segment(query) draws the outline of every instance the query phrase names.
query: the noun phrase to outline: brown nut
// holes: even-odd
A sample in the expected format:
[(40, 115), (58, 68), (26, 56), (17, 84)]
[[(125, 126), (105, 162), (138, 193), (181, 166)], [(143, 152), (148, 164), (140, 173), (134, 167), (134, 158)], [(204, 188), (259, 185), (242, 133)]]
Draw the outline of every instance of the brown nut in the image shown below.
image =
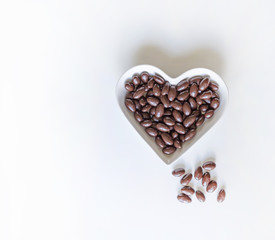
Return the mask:
[(182, 178), (180, 182), (182, 185), (188, 185), (192, 179), (192, 175), (190, 172), (189, 174), (185, 174)]
[(168, 98), (170, 101), (174, 101), (174, 99), (175, 99), (177, 95), (177, 91), (175, 86), (171, 86), (168, 93)]
[(207, 77), (205, 78), (200, 81), (199, 88), (200, 91), (203, 91), (207, 89), (210, 83), (210, 81), (209, 77)]
[(163, 148), (163, 153), (169, 155), (175, 152), (176, 150), (176, 148), (174, 147), (168, 146), (170, 147), (167, 147)]
[(188, 79), (184, 79), (180, 81), (176, 86), (177, 91), (182, 91), (188, 88), (189, 84), (189, 83)]
[(196, 192), (196, 199), (197, 197), (198, 201), (203, 202), (205, 202), (205, 197), (204, 193), (198, 190)]
[(173, 170), (172, 175), (176, 177), (180, 177), (184, 175), (185, 173), (185, 169), (183, 168), (177, 168)]
[(188, 195), (192, 195), (196, 192), (195, 191), (192, 187), (188, 186), (185, 186), (181, 188), (181, 193), (183, 193)]
[(130, 99), (126, 99), (125, 102), (126, 107), (132, 112), (135, 112), (136, 110), (136, 106), (134, 102)]
[(192, 199), (187, 195), (183, 193), (182, 193), (178, 195), (177, 198), (180, 202), (187, 203), (191, 203), (192, 201)]
[(213, 170), (216, 166), (215, 162), (211, 161), (208, 161), (206, 162), (202, 165), (203, 169), (208, 170), (206, 171), (210, 171)]
[(211, 180), (208, 184), (206, 189), (208, 193), (211, 193), (215, 191), (217, 187), (217, 182), (213, 180)]
[(223, 189), (222, 188), (218, 194), (217, 199), (217, 200), (219, 203), (223, 202), (225, 200), (226, 194), (225, 190)]
[(145, 132), (146, 130), (147, 134), (153, 137), (156, 137), (158, 133), (156, 129), (149, 127), (150, 128), (146, 128)]
[(164, 141), (166, 145), (173, 145), (174, 142), (173, 139), (170, 134), (166, 133), (161, 133), (161, 137), (163, 141)]
[(157, 136), (155, 139), (156, 144), (161, 148), (164, 148), (166, 145), (163, 140), (162, 140), (160, 136)]
[(196, 170), (194, 174), (195, 179), (197, 180), (201, 180), (203, 175), (203, 172), (201, 167), (199, 166)]
[(210, 180), (211, 177), (209, 172), (205, 172), (202, 177), (202, 184), (203, 186), (207, 186), (209, 184)]

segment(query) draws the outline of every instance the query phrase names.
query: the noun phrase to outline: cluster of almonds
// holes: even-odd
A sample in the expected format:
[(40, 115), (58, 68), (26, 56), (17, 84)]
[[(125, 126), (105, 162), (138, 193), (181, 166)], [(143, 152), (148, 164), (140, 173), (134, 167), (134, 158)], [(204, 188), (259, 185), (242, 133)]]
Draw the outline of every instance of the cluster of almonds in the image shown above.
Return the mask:
[(210, 119), (220, 104), (218, 93), (219, 86), (211, 80), (209, 76), (195, 76), (181, 80), (177, 85), (173, 85), (157, 74), (151, 75), (147, 72), (143, 72), (140, 74), (135, 74), (130, 80), (125, 83), (125, 88), (128, 92), (125, 98), (125, 104), (128, 110), (134, 113), (135, 118), (145, 130), (148, 135), (155, 138), (156, 144), (161, 148), (163, 153), (168, 155), (172, 154), (178, 149), (182, 148), (182, 144), (192, 139), (196, 134), (197, 128), (203, 124), (206, 119)]
[[(205, 202), (206, 198), (205, 199), (205, 195), (202, 191), (198, 190), (195, 191), (192, 187), (187, 185), (191, 182), (191, 181), (193, 177), (192, 173), (185, 174), (185, 169), (181, 168), (176, 168), (172, 173), (173, 176), (178, 177), (182, 177), (180, 183), (184, 186), (181, 188), (181, 192), (177, 197), (177, 199), (181, 202), (187, 203), (191, 203), (192, 201), (191, 197), (195, 192), (196, 194), (196, 198), (201, 202)], [(217, 188), (217, 183), (215, 180), (211, 180), (211, 176), (209, 172), (215, 168), (216, 164), (212, 161), (208, 161), (203, 164), (203, 165), (198, 167), (195, 171), (194, 174), (194, 178), (199, 181), (202, 180), (202, 186), (205, 187), (207, 192), (210, 193), (214, 192)], [(224, 189), (221, 189), (218, 194), (217, 197), (217, 201), (219, 202), (223, 202), (225, 198), (226, 194)], [(203, 173), (203, 170), (207, 171)]]

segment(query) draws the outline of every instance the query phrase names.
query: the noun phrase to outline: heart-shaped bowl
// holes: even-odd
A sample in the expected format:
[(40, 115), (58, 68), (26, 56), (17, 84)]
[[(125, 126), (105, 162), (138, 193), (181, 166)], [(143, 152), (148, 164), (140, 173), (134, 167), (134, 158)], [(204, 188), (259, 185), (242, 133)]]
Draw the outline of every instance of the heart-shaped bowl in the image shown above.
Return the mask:
[[(154, 66), (150, 65), (138, 65), (128, 70), (122, 75), (117, 84), (116, 89), (116, 96), (120, 107), (125, 116), (132, 125), (143, 139), (147, 142), (156, 153), (166, 164), (170, 164), (178, 159), (193, 145), (212, 127), (213, 127), (221, 117), (224, 112), (228, 99), (228, 90), (226, 85), (220, 76), (214, 72), (208, 69), (204, 68), (195, 68), (187, 71), (176, 78), (172, 78), (158, 68)], [(204, 123), (197, 129), (197, 134), (190, 140), (182, 144), (182, 148), (177, 150), (176, 152), (170, 155), (167, 155), (163, 153), (161, 148), (155, 143), (155, 138), (149, 136), (145, 131), (145, 130), (136, 120), (133, 113), (128, 110), (125, 105), (125, 97), (127, 93), (125, 86), (126, 81), (131, 79), (134, 74), (139, 74), (144, 71), (145, 71), (152, 75), (157, 74), (161, 76), (172, 84), (176, 85), (180, 81), (187, 78), (199, 75), (206, 75), (210, 76), (211, 81), (216, 82), (219, 86), (218, 92), (220, 99), (220, 105), (211, 119), (206, 119)]]

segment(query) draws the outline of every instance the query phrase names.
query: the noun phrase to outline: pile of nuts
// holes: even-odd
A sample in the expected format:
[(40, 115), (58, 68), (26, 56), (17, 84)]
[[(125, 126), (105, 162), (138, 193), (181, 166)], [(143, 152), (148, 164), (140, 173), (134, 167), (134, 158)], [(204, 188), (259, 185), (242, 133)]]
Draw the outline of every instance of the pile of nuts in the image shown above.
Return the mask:
[(151, 76), (147, 71), (140, 74), (135, 74), (132, 79), (126, 82), (125, 88), (128, 92), (125, 98), (125, 104), (128, 110), (134, 113), (135, 118), (145, 130), (149, 136), (154, 137), (157, 145), (161, 148), (163, 153), (169, 155), (174, 153), (177, 149), (182, 148), (182, 143), (191, 140), (196, 134), (197, 128), (203, 124), (205, 120), (211, 118), (220, 104), (220, 100), (217, 92), (219, 88), (217, 84), (210, 80), (210, 76), (196, 76), (182, 80), (176, 85), (172, 85), (161, 76), (157, 74)]
[[(172, 173), (173, 176), (178, 177), (182, 177), (180, 181), (180, 183), (184, 186), (181, 188), (181, 192), (177, 197), (177, 198), (180, 202), (187, 203), (191, 203), (192, 201), (191, 197), (195, 192), (196, 198), (197, 198), (199, 202), (205, 202), (206, 198), (205, 199), (205, 195), (202, 191), (198, 190), (195, 191), (191, 186), (188, 186), (191, 181), (193, 177), (192, 173), (185, 174), (185, 169), (181, 168), (176, 168)], [(197, 167), (197, 168), (194, 173), (194, 178), (199, 181), (201, 180), (202, 186), (205, 187), (207, 192), (209, 193), (213, 193), (217, 188), (217, 183), (215, 180), (211, 180), (211, 176), (209, 172), (215, 168), (216, 164), (212, 161), (207, 161), (201, 166)], [(222, 202), (223, 202), (226, 196), (225, 190), (221, 189), (218, 194), (217, 197), (217, 201), (221, 203)], [(205, 170), (205, 172), (202, 171)]]

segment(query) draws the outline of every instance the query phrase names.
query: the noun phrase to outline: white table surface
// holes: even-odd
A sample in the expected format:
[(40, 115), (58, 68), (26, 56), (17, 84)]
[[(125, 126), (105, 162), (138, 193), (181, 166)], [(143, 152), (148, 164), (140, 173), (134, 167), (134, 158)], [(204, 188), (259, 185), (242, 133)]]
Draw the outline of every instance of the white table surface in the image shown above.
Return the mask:
[[(124, 0), (80, 1), (42, 1), (1, 1), (0, 6), (0, 240), (52, 240), (91, 239), (95, 240), (208, 239), (275, 239), (275, 129), (274, 125), (275, 109), (274, 105), (275, 75), (275, 1), (162, 1), (152, 0), (128, 1)], [(204, 67), (212, 69), (221, 75), (229, 87), (230, 101), (226, 113), (219, 123), (177, 162), (171, 166), (166, 166), (138, 135), (120, 111), (115, 98), (115, 85), (122, 73), (132, 66), (144, 63), (156, 65), (173, 77), (193, 67)], [(199, 162), (215, 157), (217, 165), (215, 175), (220, 186), (225, 186), (228, 196), (223, 204), (216, 203), (216, 194), (207, 194), (207, 203), (201, 204), (194, 199), (189, 205), (179, 203), (176, 198), (180, 186), (178, 180), (171, 176), (171, 170), (180, 165), (191, 171)]]

